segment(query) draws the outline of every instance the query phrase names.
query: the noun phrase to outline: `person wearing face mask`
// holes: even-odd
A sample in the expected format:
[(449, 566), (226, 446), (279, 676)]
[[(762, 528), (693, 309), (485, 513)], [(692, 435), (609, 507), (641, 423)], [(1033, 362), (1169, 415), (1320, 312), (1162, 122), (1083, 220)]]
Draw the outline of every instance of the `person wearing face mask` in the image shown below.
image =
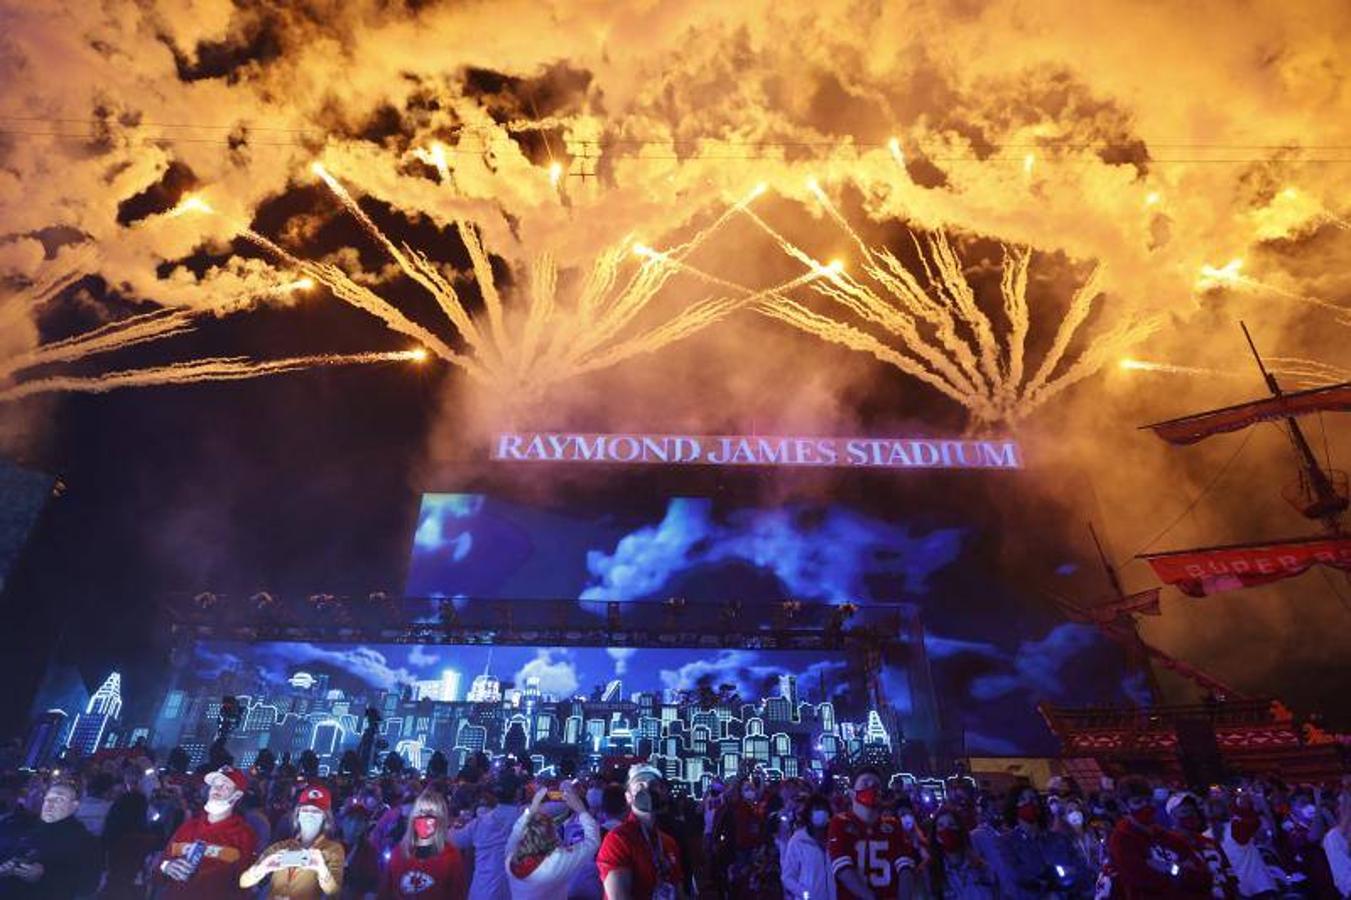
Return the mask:
[(1089, 887), (1087, 880), (1095, 877), (1102, 867), (1103, 837), (1087, 819), (1082, 801), (1076, 798), (1067, 799), (1061, 808), (1061, 813), (1052, 827), (1067, 838), (1073, 850), (1076, 863), (1085, 880), (1082, 887)]
[(1238, 881), (1227, 859), (1217, 842), (1205, 834), (1206, 822), (1199, 799), (1193, 794), (1182, 792), (1173, 795), (1168, 801), (1167, 810), (1169, 818), (1174, 824), (1174, 834), (1187, 843), (1191, 850), (1205, 862), (1211, 877), (1210, 897), (1214, 900), (1235, 900), (1238, 896)]
[(460, 852), (447, 838), (448, 809), (444, 796), (433, 788), (426, 788), (415, 800), (412, 806), (408, 826), (401, 841), (393, 850), (383, 876), (378, 894), (379, 900), (465, 900), (468, 888), (468, 876)]
[(213, 900), (246, 896), (238, 883), (240, 874), (252, 863), (255, 853), (256, 835), (234, 808), (248, 786), (245, 774), (228, 766), (205, 775), (208, 797), (201, 814), (185, 821), (172, 835), (156, 870), (164, 886), (162, 897), (198, 900)]
[(832, 900), (836, 897), (835, 885), (828, 863), (826, 845), (831, 813), (829, 801), (820, 795), (812, 795), (800, 807), (797, 817), (798, 826), (788, 841), (781, 858), (780, 873), (785, 900), (809, 900), (813, 898)]
[(931, 854), (928, 837), (920, 826), (912, 800), (907, 796), (902, 796), (897, 805), (897, 818), (906, 837), (915, 852), (916, 872), (917, 881), (923, 882), (926, 878), (927, 867)]
[(1125, 815), (1119, 820), (1108, 841), (1104, 879), (1109, 886), (1112, 900), (1143, 900), (1147, 898), (1208, 898), (1211, 886), (1210, 872), (1206, 864), (1191, 848), (1189, 843), (1156, 824), (1157, 811), (1153, 791), (1143, 779), (1129, 778), (1121, 782), (1119, 790)]
[(345, 855), (343, 846), (335, 837), (336, 827), (331, 811), (331, 793), (321, 785), (309, 785), (302, 788), (291, 818), (292, 831), (296, 837), (274, 843), (261, 853), (258, 861), (240, 876), (240, 887), (250, 888), (270, 876), (268, 898), (301, 898), (312, 900), (337, 894), (341, 889), (344, 871)]
[(1005, 818), (1014, 823), (1011, 830), (1000, 838), (999, 849), (1005, 878), (1000, 880), (1002, 895), (1017, 900), (1031, 900), (1035, 898), (1080, 896), (1080, 886), (1092, 879), (1081, 871), (1070, 843), (1064, 834), (1049, 830), (1048, 813), (1036, 790), (1028, 785), (1010, 791), (1005, 804)]
[(1229, 822), (1222, 826), (1221, 848), (1229, 861), (1238, 880), (1240, 896), (1245, 898), (1256, 897), (1276, 893), (1277, 886), (1263, 858), (1256, 839), (1262, 827), (1261, 817), (1253, 801), (1253, 797), (1247, 790), (1239, 789), (1232, 804), (1232, 814)]
[(629, 770), (626, 793), (631, 812), (625, 822), (605, 837), (596, 860), (607, 900), (677, 900), (685, 897), (679, 847), (674, 837), (662, 831), (657, 824), (657, 814), (666, 802), (665, 786), (660, 772), (650, 765), (634, 765)]
[(832, 818), (828, 831), (827, 848), (838, 896), (852, 900), (909, 900), (915, 893), (914, 851), (896, 819), (883, 814), (881, 793), (882, 779), (876, 768), (864, 767), (855, 772), (850, 809)]
[(927, 871), (931, 898), (935, 900), (992, 900), (996, 895), (996, 880), (994, 872), (973, 848), (959, 811), (952, 807), (943, 807), (938, 811), (931, 828), (932, 857)]

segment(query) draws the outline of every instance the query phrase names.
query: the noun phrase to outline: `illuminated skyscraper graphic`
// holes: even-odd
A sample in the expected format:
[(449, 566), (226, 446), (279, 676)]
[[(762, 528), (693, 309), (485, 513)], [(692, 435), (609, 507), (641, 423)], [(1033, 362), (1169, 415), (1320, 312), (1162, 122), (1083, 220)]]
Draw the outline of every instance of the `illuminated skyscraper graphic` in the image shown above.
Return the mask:
[(91, 755), (103, 746), (109, 723), (120, 716), (122, 705), (120, 676), (119, 672), (112, 672), (90, 699), (84, 712), (78, 715), (71, 730), (69, 747), (82, 755)]

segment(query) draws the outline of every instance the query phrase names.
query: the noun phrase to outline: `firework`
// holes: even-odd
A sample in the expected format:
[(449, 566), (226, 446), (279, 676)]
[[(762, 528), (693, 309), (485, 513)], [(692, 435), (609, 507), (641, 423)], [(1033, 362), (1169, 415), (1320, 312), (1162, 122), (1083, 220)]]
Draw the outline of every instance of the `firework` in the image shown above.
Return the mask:
[(1254, 292), (1267, 292), (1283, 298), (1319, 308), (1334, 314), (1339, 324), (1351, 326), (1351, 309), (1324, 299), (1297, 293), (1243, 274), (1244, 259), (1236, 258), (1221, 267), (1203, 265), (1195, 285), (1196, 290), (1202, 293), (1226, 288)]
[[(870, 355), (933, 387), (967, 409), (974, 429), (1017, 423), (1065, 389), (1098, 371), (1125, 348), (1153, 332), (1159, 323), (1153, 319), (1129, 320), (1099, 335), (1084, 334), (1085, 323), (1101, 295), (1098, 268), (1073, 295), (1048, 349), (1029, 378), (1025, 376), (1031, 311), (1026, 292), (1031, 253), (1027, 248), (1005, 247), (1000, 289), (1005, 330), (981, 309), (954, 247), (943, 232), (913, 236), (920, 271), (911, 271), (888, 249), (869, 246), (817, 186), (809, 183), (808, 187), (861, 251), (861, 278), (838, 269), (828, 278), (813, 279), (809, 286), (857, 321), (857, 325), (778, 294), (757, 305), (760, 312), (820, 338)], [(743, 210), (787, 255), (816, 272), (825, 267), (753, 213)], [(1086, 346), (1071, 360), (1069, 349), (1078, 337)]]
[[(675, 274), (698, 272), (683, 261), (766, 189), (760, 184), (683, 243), (660, 253), (626, 238), (600, 252), (573, 298), (559, 297), (559, 270), (551, 254), (541, 253), (531, 261), (527, 288), (509, 304), (497, 285), (479, 228), (457, 216), (452, 222), (466, 249), (483, 303), (482, 321), (470, 312), (452, 281), (421, 251), (396, 243), (370, 219), (338, 179), (318, 162), (311, 168), (369, 235), (390, 255), (402, 272), (430, 294), (466, 346), (461, 353), (335, 266), (300, 259), (251, 229), (240, 227), (239, 234), (314, 281), (329, 288), (336, 297), (381, 319), (389, 329), (413, 339), (435, 356), (462, 369), (472, 379), (507, 397), (533, 400), (559, 381), (616, 364), (635, 355), (654, 352), (695, 333), (768, 294), (746, 296), (737, 285), (731, 285), (741, 296), (711, 296), (684, 307), (658, 323), (639, 327), (654, 300)], [(414, 154), (435, 168), (443, 185), (453, 190), (453, 176), (443, 146), (435, 145)], [(557, 163), (549, 172), (555, 185), (564, 172)], [(639, 259), (635, 270), (628, 262)]]
[(11, 401), (38, 394), (58, 392), (103, 393), (122, 388), (185, 384), (215, 381), (236, 381), (323, 367), (358, 365), (403, 361), (418, 362), (425, 358), (425, 352), (419, 348), (414, 350), (347, 354), (328, 354), (275, 360), (257, 361), (241, 358), (209, 358), (175, 363), (163, 366), (110, 372), (88, 377), (55, 376), (30, 380), (0, 391), (0, 402)]

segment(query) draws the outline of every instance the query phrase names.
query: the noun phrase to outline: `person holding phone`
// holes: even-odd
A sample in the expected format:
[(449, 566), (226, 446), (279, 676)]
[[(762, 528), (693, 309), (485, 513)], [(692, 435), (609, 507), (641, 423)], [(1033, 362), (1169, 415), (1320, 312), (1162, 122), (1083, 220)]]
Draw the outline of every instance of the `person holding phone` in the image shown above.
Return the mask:
[(239, 877), (240, 888), (251, 888), (270, 875), (268, 898), (303, 898), (309, 900), (336, 895), (341, 891), (345, 860), (343, 844), (335, 838), (336, 826), (331, 810), (332, 800), (328, 789), (320, 785), (306, 785), (301, 791), (291, 815), (291, 830), (296, 837), (274, 843), (265, 849), (257, 861)]
[[(513, 900), (530, 900), (566, 896), (568, 888), (574, 877), (584, 866), (594, 866), (600, 839), (597, 823), (571, 784), (565, 784), (559, 792), (542, 788), (537, 791), (529, 808), (519, 817), (510, 834), (506, 846), (509, 887)], [(580, 842), (567, 846), (560, 846), (557, 826), (553, 817), (540, 809), (545, 800), (553, 800), (556, 794), (579, 820), (584, 835)]]

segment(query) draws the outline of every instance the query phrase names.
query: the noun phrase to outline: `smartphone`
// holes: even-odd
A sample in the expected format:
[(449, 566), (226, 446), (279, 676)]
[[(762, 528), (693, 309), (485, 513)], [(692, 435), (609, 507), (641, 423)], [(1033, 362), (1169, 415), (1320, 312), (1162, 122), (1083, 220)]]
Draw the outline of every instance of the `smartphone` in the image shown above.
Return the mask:
[(563, 792), (558, 789), (549, 789), (546, 794), (546, 800), (556, 802), (561, 802), (564, 798)]
[(297, 868), (305, 866), (309, 863), (309, 851), (300, 849), (281, 852), (280, 867), (287, 868)]

